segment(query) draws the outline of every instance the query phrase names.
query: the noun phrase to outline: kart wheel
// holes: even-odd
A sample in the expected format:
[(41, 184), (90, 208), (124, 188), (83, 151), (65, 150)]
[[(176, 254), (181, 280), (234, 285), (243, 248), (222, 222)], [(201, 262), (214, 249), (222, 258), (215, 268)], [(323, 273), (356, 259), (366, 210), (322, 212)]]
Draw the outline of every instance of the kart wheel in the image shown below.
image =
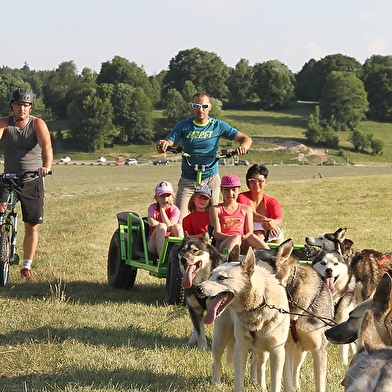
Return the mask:
[(0, 235), (0, 287), (4, 287), (7, 284), (9, 276), (9, 269), (10, 263), (9, 265), (10, 246), (9, 237), (7, 232), (1, 232)]
[(116, 288), (125, 288), (127, 289), (133, 287), (138, 269), (134, 269), (130, 266), (126, 265), (124, 260), (122, 260), (121, 255), (121, 251), (120, 234), (118, 228), (114, 233), (111, 240), (109, 247), (108, 258), (107, 271), (108, 281), (110, 285)]
[(179, 244), (175, 244), (172, 248), (168, 258), (167, 265), (167, 271), (165, 293), (165, 300), (168, 304), (173, 305), (185, 305), (185, 296), (184, 289), (182, 286), (182, 272), (181, 272), (177, 255), (178, 255), (178, 250)]

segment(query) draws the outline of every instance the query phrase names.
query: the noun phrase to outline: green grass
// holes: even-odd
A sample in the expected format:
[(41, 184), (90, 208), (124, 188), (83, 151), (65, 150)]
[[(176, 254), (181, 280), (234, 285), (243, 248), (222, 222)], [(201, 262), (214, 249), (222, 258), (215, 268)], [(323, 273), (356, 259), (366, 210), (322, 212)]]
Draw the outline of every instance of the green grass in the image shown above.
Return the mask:
[[(53, 176), (46, 178), (47, 189), (45, 223), (40, 227), (39, 249), (33, 266), (38, 280), (34, 283), (27, 283), (19, 277), (19, 266), (12, 267), (9, 285), (0, 289), (0, 392), (27, 392), (148, 391), (231, 391), (233, 386), (233, 371), (224, 367), (224, 383), (219, 388), (210, 384), (212, 357), (209, 349), (201, 351), (185, 346), (193, 328), (185, 308), (165, 305), (164, 300), (164, 281), (139, 270), (134, 288), (130, 290), (115, 290), (108, 285), (106, 275), (107, 252), (111, 236), (117, 226), (115, 214), (120, 211), (135, 211), (142, 215), (146, 214), (148, 205), (153, 201), (153, 188), (159, 180), (166, 179), (176, 184), (180, 171), (179, 164), (172, 164), (166, 167), (149, 165), (127, 166), (53, 165)], [(284, 228), (286, 237), (292, 237), (296, 243), (303, 243), (305, 236), (313, 236), (325, 231), (333, 231), (340, 227), (347, 227), (349, 236), (358, 248), (374, 248), (380, 251), (391, 251), (392, 176), (390, 167), (327, 166), (322, 168), (324, 178), (318, 178), (319, 166), (271, 166), (267, 193), (280, 199), (284, 213)], [(340, 384), (346, 368), (337, 362), (337, 348), (331, 345), (329, 351), (327, 392), (342, 390)], [(313, 390), (313, 373), (309, 355), (301, 373), (302, 391)], [(244, 178), (247, 167), (221, 166), (221, 174), (235, 172)], [(247, 391), (258, 391), (258, 387), (247, 380)], [(212, 327), (207, 327), (207, 336), (211, 339)], [(21, 237), (18, 242), (20, 252)]]

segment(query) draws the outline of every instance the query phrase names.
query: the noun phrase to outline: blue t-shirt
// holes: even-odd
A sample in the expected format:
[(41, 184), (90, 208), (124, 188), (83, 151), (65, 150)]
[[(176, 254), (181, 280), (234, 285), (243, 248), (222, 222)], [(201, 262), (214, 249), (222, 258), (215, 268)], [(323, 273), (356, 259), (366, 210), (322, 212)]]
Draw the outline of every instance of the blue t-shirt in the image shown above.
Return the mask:
[[(176, 143), (181, 142), (183, 151), (191, 155), (200, 155), (191, 157), (188, 159), (193, 166), (189, 167), (183, 158), (182, 163), (182, 177), (189, 180), (196, 180), (196, 172), (194, 169), (194, 164), (207, 165), (213, 162), (218, 153), (219, 141), (221, 137), (231, 140), (235, 138), (239, 131), (225, 122), (215, 118), (209, 117), (207, 125), (197, 125), (194, 121), (194, 116), (180, 121), (173, 127), (167, 138)], [(212, 167), (205, 170), (202, 174), (202, 180), (213, 176), (218, 173), (218, 165), (217, 163)]]

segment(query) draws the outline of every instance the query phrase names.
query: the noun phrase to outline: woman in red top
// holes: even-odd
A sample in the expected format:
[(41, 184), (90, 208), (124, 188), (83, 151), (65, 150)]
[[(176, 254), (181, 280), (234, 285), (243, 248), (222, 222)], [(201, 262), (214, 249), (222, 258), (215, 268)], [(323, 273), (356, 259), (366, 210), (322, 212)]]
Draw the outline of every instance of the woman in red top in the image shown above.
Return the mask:
[(214, 236), (221, 252), (225, 248), (232, 250), (235, 245), (241, 246), (242, 242), (246, 241), (247, 246), (251, 246), (255, 249), (268, 249), (268, 247), (262, 239), (253, 233), (253, 213), (251, 207), (237, 202), (237, 198), (240, 191), (241, 184), (239, 177), (235, 174), (227, 174), (222, 177), (221, 186), (221, 190), (223, 197), (223, 203), (212, 206), (210, 210), (210, 219), (211, 223), (214, 228)]
[(208, 231), (208, 227), (210, 222), (209, 215), (209, 209), (212, 205), (211, 200), (212, 192), (212, 188), (207, 184), (202, 183), (202, 184), (196, 186), (194, 192), (188, 204), (188, 209), (190, 212), (190, 214), (183, 218), (182, 224), (183, 226), (183, 230), (187, 233), (189, 237), (194, 238), (200, 238), (204, 232)]
[(263, 193), (268, 182), (267, 180), (269, 172), (265, 166), (254, 164), (248, 170), (246, 176), (247, 185), (250, 191), (240, 193), (237, 200), (240, 203), (248, 205), (253, 209), (253, 217), (254, 233), (261, 237), (264, 241), (280, 243), (283, 239), (283, 234), (280, 228), (283, 222), (282, 210), (279, 201), (275, 198), (268, 196)]

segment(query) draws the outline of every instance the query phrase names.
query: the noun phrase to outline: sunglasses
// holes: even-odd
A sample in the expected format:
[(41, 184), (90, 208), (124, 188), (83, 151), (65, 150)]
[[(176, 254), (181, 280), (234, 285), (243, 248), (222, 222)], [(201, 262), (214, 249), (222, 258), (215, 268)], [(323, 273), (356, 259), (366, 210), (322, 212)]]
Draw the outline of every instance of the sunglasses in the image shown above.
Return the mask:
[(249, 181), (248, 182), (251, 184), (261, 184), (265, 182), (267, 180), (265, 179), (257, 179), (251, 178), (247, 180)]
[(206, 104), (191, 103), (192, 110), (193, 109), (198, 110), (202, 108), (203, 109), (209, 109), (211, 105), (210, 103)]

